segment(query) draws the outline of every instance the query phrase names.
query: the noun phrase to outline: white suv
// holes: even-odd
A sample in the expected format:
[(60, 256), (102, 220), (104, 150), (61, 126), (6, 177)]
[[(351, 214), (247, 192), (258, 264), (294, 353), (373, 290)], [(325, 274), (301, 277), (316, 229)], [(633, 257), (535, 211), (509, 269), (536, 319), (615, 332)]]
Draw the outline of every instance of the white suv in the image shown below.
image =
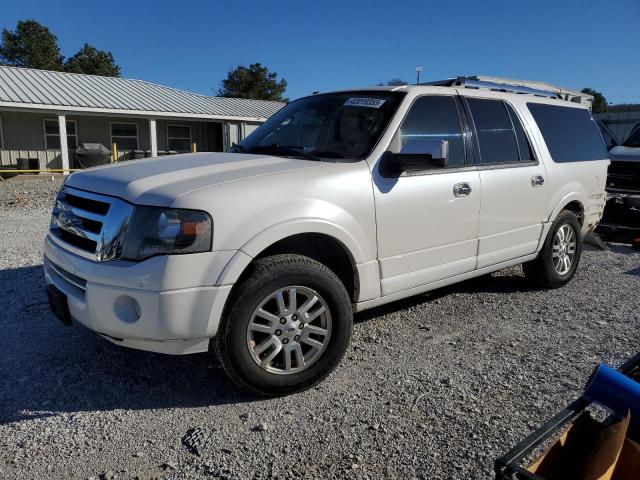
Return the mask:
[(67, 323), (76, 320), (116, 344), (173, 355), (215, 350), (227, 374), (238, 384), (262, 395), (280, 395), (307, 388), (325, 377), (341, 361), (351, 334), (353, 313), (521, 263), (528, 278), (543, 287), (560, 287), (571, 279), (578, 265), (583, 236), (598, 225), (605, 201), (605, 183), (609, 161), (601, 135), (587, 108), (551, 92), (461, 78), (437, 84), (341, 91), (294, 100), (228, 153), (185, 154), (99, 167), (69, 176), (57, 198), (45, 247), (45, 274), (52, 310)]

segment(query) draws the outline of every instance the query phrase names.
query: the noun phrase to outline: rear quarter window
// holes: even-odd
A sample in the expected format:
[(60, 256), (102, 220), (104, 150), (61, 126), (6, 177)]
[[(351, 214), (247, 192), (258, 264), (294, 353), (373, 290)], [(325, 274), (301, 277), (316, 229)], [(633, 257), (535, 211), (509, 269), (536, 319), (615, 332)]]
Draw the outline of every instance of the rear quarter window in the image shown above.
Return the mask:
[(607, 152), (602, 136), (596, 123), (587, 109), (575, 108), (535, 103), (527, 103), (527, 106), (539, 128), (554, 162), (560, 163), (599, 160), (607, 159)]

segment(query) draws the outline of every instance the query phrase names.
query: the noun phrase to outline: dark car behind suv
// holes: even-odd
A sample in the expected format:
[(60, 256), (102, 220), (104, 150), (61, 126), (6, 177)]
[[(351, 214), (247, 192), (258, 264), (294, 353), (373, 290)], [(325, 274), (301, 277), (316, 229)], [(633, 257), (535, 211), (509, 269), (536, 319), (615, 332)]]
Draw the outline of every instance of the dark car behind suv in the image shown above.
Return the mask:
[(633, 126), (629, 133), (621, 144), (617, 144), (617, 140), (604, 125), (600, 124), (601, 130), (607, 144), (611, 161), (608, 172), (607, 185), (607, 202), (602, 219), (597, 231), (607, 240), (618, 241), (640, 245), (640, 122)]

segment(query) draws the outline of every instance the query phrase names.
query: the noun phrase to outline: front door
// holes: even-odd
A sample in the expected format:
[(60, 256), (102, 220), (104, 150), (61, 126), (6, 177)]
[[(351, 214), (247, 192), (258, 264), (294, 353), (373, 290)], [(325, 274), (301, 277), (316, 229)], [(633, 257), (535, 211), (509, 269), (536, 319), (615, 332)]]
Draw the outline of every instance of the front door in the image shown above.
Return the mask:
[[(378, 254), (380, 265), (382, 294), (387, 295), (420, 286), (471, 271), (475, 268), (478, 242), (477, 235), (480, 206), (480, 182), (479, 173), (468, 168), (459, 104), (455, 96), (445, 95), (418, 96), (390, 144), (389, 150), (397, 154), (408, 141), (416, 139), (439, 139), (448, 141), (449, 149), (448, 164), (444, 167), (433, 166), (430, 170), (412, 174), (390, 175), (379, 161), (374, 171), (374, 186), (377, 226)], [(471, 191), (456, 189), (459, 185), (467, 185)]]

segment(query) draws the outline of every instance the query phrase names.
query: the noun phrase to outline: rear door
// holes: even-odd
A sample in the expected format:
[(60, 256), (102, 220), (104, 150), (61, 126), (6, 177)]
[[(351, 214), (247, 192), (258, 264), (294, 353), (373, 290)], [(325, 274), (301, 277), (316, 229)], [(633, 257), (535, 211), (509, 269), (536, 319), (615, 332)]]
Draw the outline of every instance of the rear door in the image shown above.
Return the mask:
[(477, 268), (487, 267), (536, 252), (544, 221), (547, 202), (547, 178), (544, 165), (536, 159), (529, 136), (519, 115), (513, 105), (499, 97), (492, 98), (470, 95), (465, 93), (466, 107), (474, 128), (476, 143), (475, 161), (480, 176), (481, 190), (481, 205), (479, 221)]

